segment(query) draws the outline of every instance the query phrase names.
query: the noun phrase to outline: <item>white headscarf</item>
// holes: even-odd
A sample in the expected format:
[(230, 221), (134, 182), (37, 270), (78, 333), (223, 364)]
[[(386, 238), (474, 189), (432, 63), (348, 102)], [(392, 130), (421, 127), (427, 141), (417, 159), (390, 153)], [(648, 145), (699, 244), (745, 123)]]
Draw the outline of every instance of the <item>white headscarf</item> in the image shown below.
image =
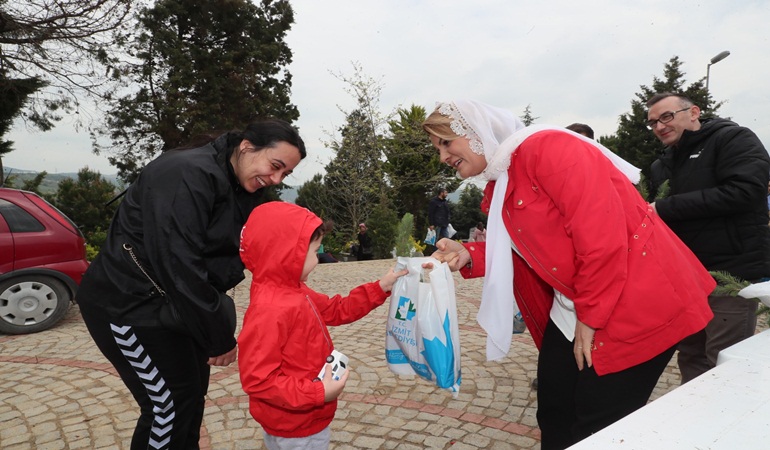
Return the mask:
[(576, 136), (598, 148), (621, 171), (635, 184), (639, 181), (639, 170), (597, 142), (561, 127), (542, 125), (527, 127), (509, 111), (471, 100), (456, 100), (439, 104), (437, 109), (443, 115), (452, 118), (450, 126), (457, 135), (468, 138), (472, 152), (486, 156), (487, 168), (477, 176), (483, 180), (496, 180), (488, 218), (487, 232), (485, 276), (481, 302), (477, 318), (479, 324), (487, 333), (487, 360), (495, 360), (505, 357), (510, 349), (515, 305), (513, 290), (513, 268), (511, 254), (511, 240), (502, 220), (503, 202), (508, 180), (508, 169), (512, 154), (525, 139), (539, 131), (556, 129)]

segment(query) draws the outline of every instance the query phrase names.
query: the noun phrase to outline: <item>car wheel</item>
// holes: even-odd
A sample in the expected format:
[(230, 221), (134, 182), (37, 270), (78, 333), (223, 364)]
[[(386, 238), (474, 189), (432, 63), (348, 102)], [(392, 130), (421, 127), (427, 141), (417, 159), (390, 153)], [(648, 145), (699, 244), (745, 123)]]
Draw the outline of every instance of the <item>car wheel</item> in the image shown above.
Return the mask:
[(20, 334), (38, 332), (50, 328), (62, 319), (69, 307), (71, 298), (69, 291), (63, 283), (51, 277), (30, 275), (10, 279), (0, 283), (0, 332), (8, 334)]

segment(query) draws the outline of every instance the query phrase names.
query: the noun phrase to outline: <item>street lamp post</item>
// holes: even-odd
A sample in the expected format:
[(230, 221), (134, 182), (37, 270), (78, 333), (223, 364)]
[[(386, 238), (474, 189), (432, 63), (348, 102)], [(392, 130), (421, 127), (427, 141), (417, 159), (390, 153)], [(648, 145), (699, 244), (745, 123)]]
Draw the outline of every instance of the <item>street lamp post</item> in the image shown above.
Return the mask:
[(708, 96), (709, 80), (710, 70), (710, 66), (724, 59), (730, 55), (730, 51), (723, 51), (712, 58), (711, 58), (710, 62), (707, 66), (707, 71), (705, 87), (706, 93)]

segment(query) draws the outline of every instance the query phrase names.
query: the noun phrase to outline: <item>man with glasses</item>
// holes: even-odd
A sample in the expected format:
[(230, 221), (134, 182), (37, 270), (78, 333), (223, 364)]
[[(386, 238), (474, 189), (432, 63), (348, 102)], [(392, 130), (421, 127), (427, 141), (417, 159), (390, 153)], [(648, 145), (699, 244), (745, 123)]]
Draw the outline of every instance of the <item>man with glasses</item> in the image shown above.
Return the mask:
[[(722, 271), (751, 282), (759, 282), (770, 276), (770, 229), (768, 225), (768, 182), (770, 178), (770, 157), (757, 136), (750, 130), (725, 119), (700, 119), (700, 107), (683, 95), (668, 92), (656, 94), (648, 102), (647, 126), (666, 147), (664, 154), (651, 166), (651, 184), (653, 194), (668, 180), (668, 195), (650, 204), (660, 217), (696, 255), (707, 269)], [(705, 330), (684, 339), (679, 345), (678, 362), (683, 384), (714, 367), (719, 351), (753, 335), (756, 327), (756, 301), (711, 295), (708, 300), (715, 316)]]

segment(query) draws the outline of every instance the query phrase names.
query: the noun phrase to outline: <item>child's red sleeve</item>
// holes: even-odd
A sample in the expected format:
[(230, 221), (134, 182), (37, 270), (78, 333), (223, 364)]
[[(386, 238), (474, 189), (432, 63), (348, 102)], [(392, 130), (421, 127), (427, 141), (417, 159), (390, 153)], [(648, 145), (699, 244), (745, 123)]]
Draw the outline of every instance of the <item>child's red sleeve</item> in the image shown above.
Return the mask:
[(337, 295), (330, 297), (314, 291), (308, 287), (304, 287), (317, 306), (326, 324), (334, 326), (350, 323), (360, 319), (365, 316), (374, 309), (382, 305), (388, 297), (389, 293), (384, 292), (380, 286), (379, 281), (375, 281), (361, 285), (353, 289), (347, 296)]

